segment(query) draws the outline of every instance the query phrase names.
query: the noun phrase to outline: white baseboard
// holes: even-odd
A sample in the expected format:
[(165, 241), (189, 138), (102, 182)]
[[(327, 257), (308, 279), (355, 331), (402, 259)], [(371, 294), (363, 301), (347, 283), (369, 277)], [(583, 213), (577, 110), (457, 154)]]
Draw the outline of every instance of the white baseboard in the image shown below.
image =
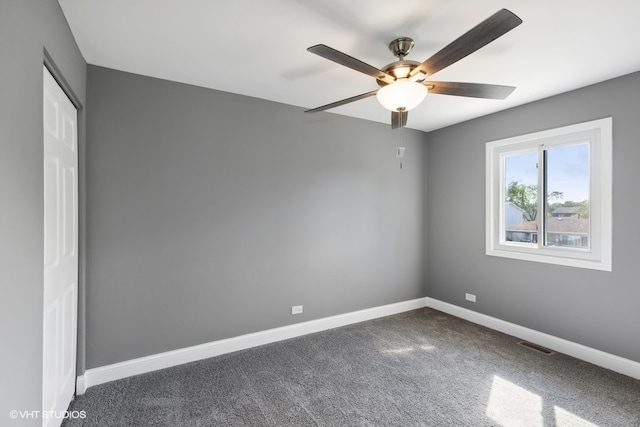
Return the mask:
[(425, 307), (427, 298), (420, 298), (411, 300), (324, 318), (244, 335), (153, 355), (86, 370), (84, 375), (77, 377), (76, 391), (78, 395), (84, 394), (89, 387), (115, 380), (183, 364), (253, 347), (347, 325)]
[(90, 387), (111, 381), (183, 364), (253, 347), (330, 329), (425, 307), (429, 307), (469, 321), (537, 344), (640, 380), (640, 363), (604, 352), (518, 325), (454, 305), (431, 298), (420, 298), (411, 300), (305, 322), (230, 338), (144, 357), (86, 370), (84, 375), (78, 377), (76, 392), (80, 396)]
[(454, 305), (431, 298), (427, 298), (426, 306), (469, 321), (545, 347), (550, 349), (631, 377), (640, 380), (640, 363), (576, 343), (499, 319)]
[(81, 375), (77, 377), (76, 382), (76, 395), (82, 395), (86, 392), (87, 388), (86, 382), (85, 379), (86, 372), (85, 371), (85, 375)]

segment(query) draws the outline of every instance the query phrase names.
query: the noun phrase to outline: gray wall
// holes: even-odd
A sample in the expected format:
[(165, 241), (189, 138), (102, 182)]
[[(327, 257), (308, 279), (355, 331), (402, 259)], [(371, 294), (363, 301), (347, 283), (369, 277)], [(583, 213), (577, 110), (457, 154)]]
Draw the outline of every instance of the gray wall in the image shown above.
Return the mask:
[[(638, 247), (640, 239), (638, 188), (640, 181), (640, 169), (637, 164), (640, 156), (640, 72), (492, 115), (429, 133), (428, 186), (429, 201), (428, 222), (428, 296), (467, 308), (594, 348), (640, 362), (640, 341), (638, 337), (640, 314), (638, 303), (640, 299)], [(491, 257), (484, 255), (485, 235), (485, 142), (599, 118), (613, 116), (613, 273)], [(477, 294), (477, 304), (465, 301), (465, 292)]]
[[(9, 425), (9, 409), (24, 410), (41, 410), (43, 280), (43, 176), (42, 71), (45, 49), (77, 99), (83, 104), (85, 96), (86, 66), (56, 0), (2, 0), (0, 4), (0, 236), (0, 276), (2, 296), (0, 300), (0, 340), (2, 347), (0, 354), (0, 425)], [(41, 425), (41, 419), (24, 420), (20, 425)], [(80, 120), (82, 124), (84, 111), (80, 109)], [(80, 144), (85, 140), (81, 129)]]
[[(87, 368), (92, 368), (147, 355), (295, 323), (425, 296), (424, 275), (424, 166), (426, 162), (426, 134), (411, 130), (391, 131), (389, 126), (325, 113), (307, 116), (301, 108), (92, 66), (88, 70), (87, 181)], [(394, 153), (402, 136), (406, 152), (402, 170)], [(290, 316), (291, 305), (304, 304), (304, 315)]]

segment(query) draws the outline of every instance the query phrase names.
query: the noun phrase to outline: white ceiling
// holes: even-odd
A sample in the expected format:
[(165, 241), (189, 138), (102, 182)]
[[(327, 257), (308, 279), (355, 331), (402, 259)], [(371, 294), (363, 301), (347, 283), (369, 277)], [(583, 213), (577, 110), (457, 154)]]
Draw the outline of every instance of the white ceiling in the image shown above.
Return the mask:
[[(320, 106), (379, 88), (373, 78), (305, 51), (307, 47), (322, 43), (377, 67), (382, 67), (396, 59), (387, 48), (389, 42), (400, 35), (415, 39), (415, 47), (407, 58), (421, 62), (503, 7), (508, 8), (525, 22), (490, 44), (429, 78), (433, 80), (487, 83), (517, 86), (516, 91), (506, 101), (488, 100), (431, 94), (409, 114), (408, 127), (428, 131), (640, 70), (640, 2), (636, 0), (616, 0), (593, 2), (582, 0), (476, 0), (235, 0), (58, 0), (87, 63), (308, 108)], [(372, 97), (329, 111), (335, 113), (386, 123), (390, 123), (390, 114)]]

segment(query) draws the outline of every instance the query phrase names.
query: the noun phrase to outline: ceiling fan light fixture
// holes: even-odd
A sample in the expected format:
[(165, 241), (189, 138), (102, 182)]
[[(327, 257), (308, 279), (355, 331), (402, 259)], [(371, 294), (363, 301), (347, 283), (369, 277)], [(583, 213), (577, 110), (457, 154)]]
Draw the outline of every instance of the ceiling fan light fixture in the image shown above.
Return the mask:
[(385, 108), (391, 111), (407, 111), (413, 109), (421, 103), (427, 94), (427, 88), (422, 84), (404, 79), (385, 86), (378, 90), (376, 96), (381, 105)]

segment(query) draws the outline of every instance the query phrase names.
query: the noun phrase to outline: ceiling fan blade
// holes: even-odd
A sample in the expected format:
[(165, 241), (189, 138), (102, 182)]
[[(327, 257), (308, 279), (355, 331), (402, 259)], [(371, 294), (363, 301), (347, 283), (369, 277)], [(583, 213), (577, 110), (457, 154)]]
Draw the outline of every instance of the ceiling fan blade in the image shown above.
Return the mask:
[(398, 111), (392, 111), (391, 114), (391, 125), (392, 129), (395, 129), (400, 128), (406, 126), (408, 115), (408, 111), (406, 110), (400, 110)]
[(522, 23), (521, 19), (510, 11), (506, 9), (502, 9), (497, 12), (467, 32), (422, 63), (412, 71), (411, 75), (413, 76), (421, 72), (428, 76), (433, 74), (458, 61), (493, 41), (508, 32)]
[(356, 101), (370, 97), (375, 95), (378, 90), (374, 90), (369, 92), (338, 101), (319, 107), (312, 109), (306, 110), (305, 113), (313, 113), (330, 109)]
[(308, 48), (308, 51), (347, 67), (365, 74), (387, 83), (392, 83), (396, 80), (394, 77), (374, 67), (355, 58), (343, 53), (323, 44), (319, 44)]
[(453, 82), (430, 82), (422, 82), (428, 89), (429, 94), (435, 94), (450, 95), (468, 97), (492, 99), (504, 99), (512, 93), (516, 89), (512, 86), (508, 86), (488, 84)]

